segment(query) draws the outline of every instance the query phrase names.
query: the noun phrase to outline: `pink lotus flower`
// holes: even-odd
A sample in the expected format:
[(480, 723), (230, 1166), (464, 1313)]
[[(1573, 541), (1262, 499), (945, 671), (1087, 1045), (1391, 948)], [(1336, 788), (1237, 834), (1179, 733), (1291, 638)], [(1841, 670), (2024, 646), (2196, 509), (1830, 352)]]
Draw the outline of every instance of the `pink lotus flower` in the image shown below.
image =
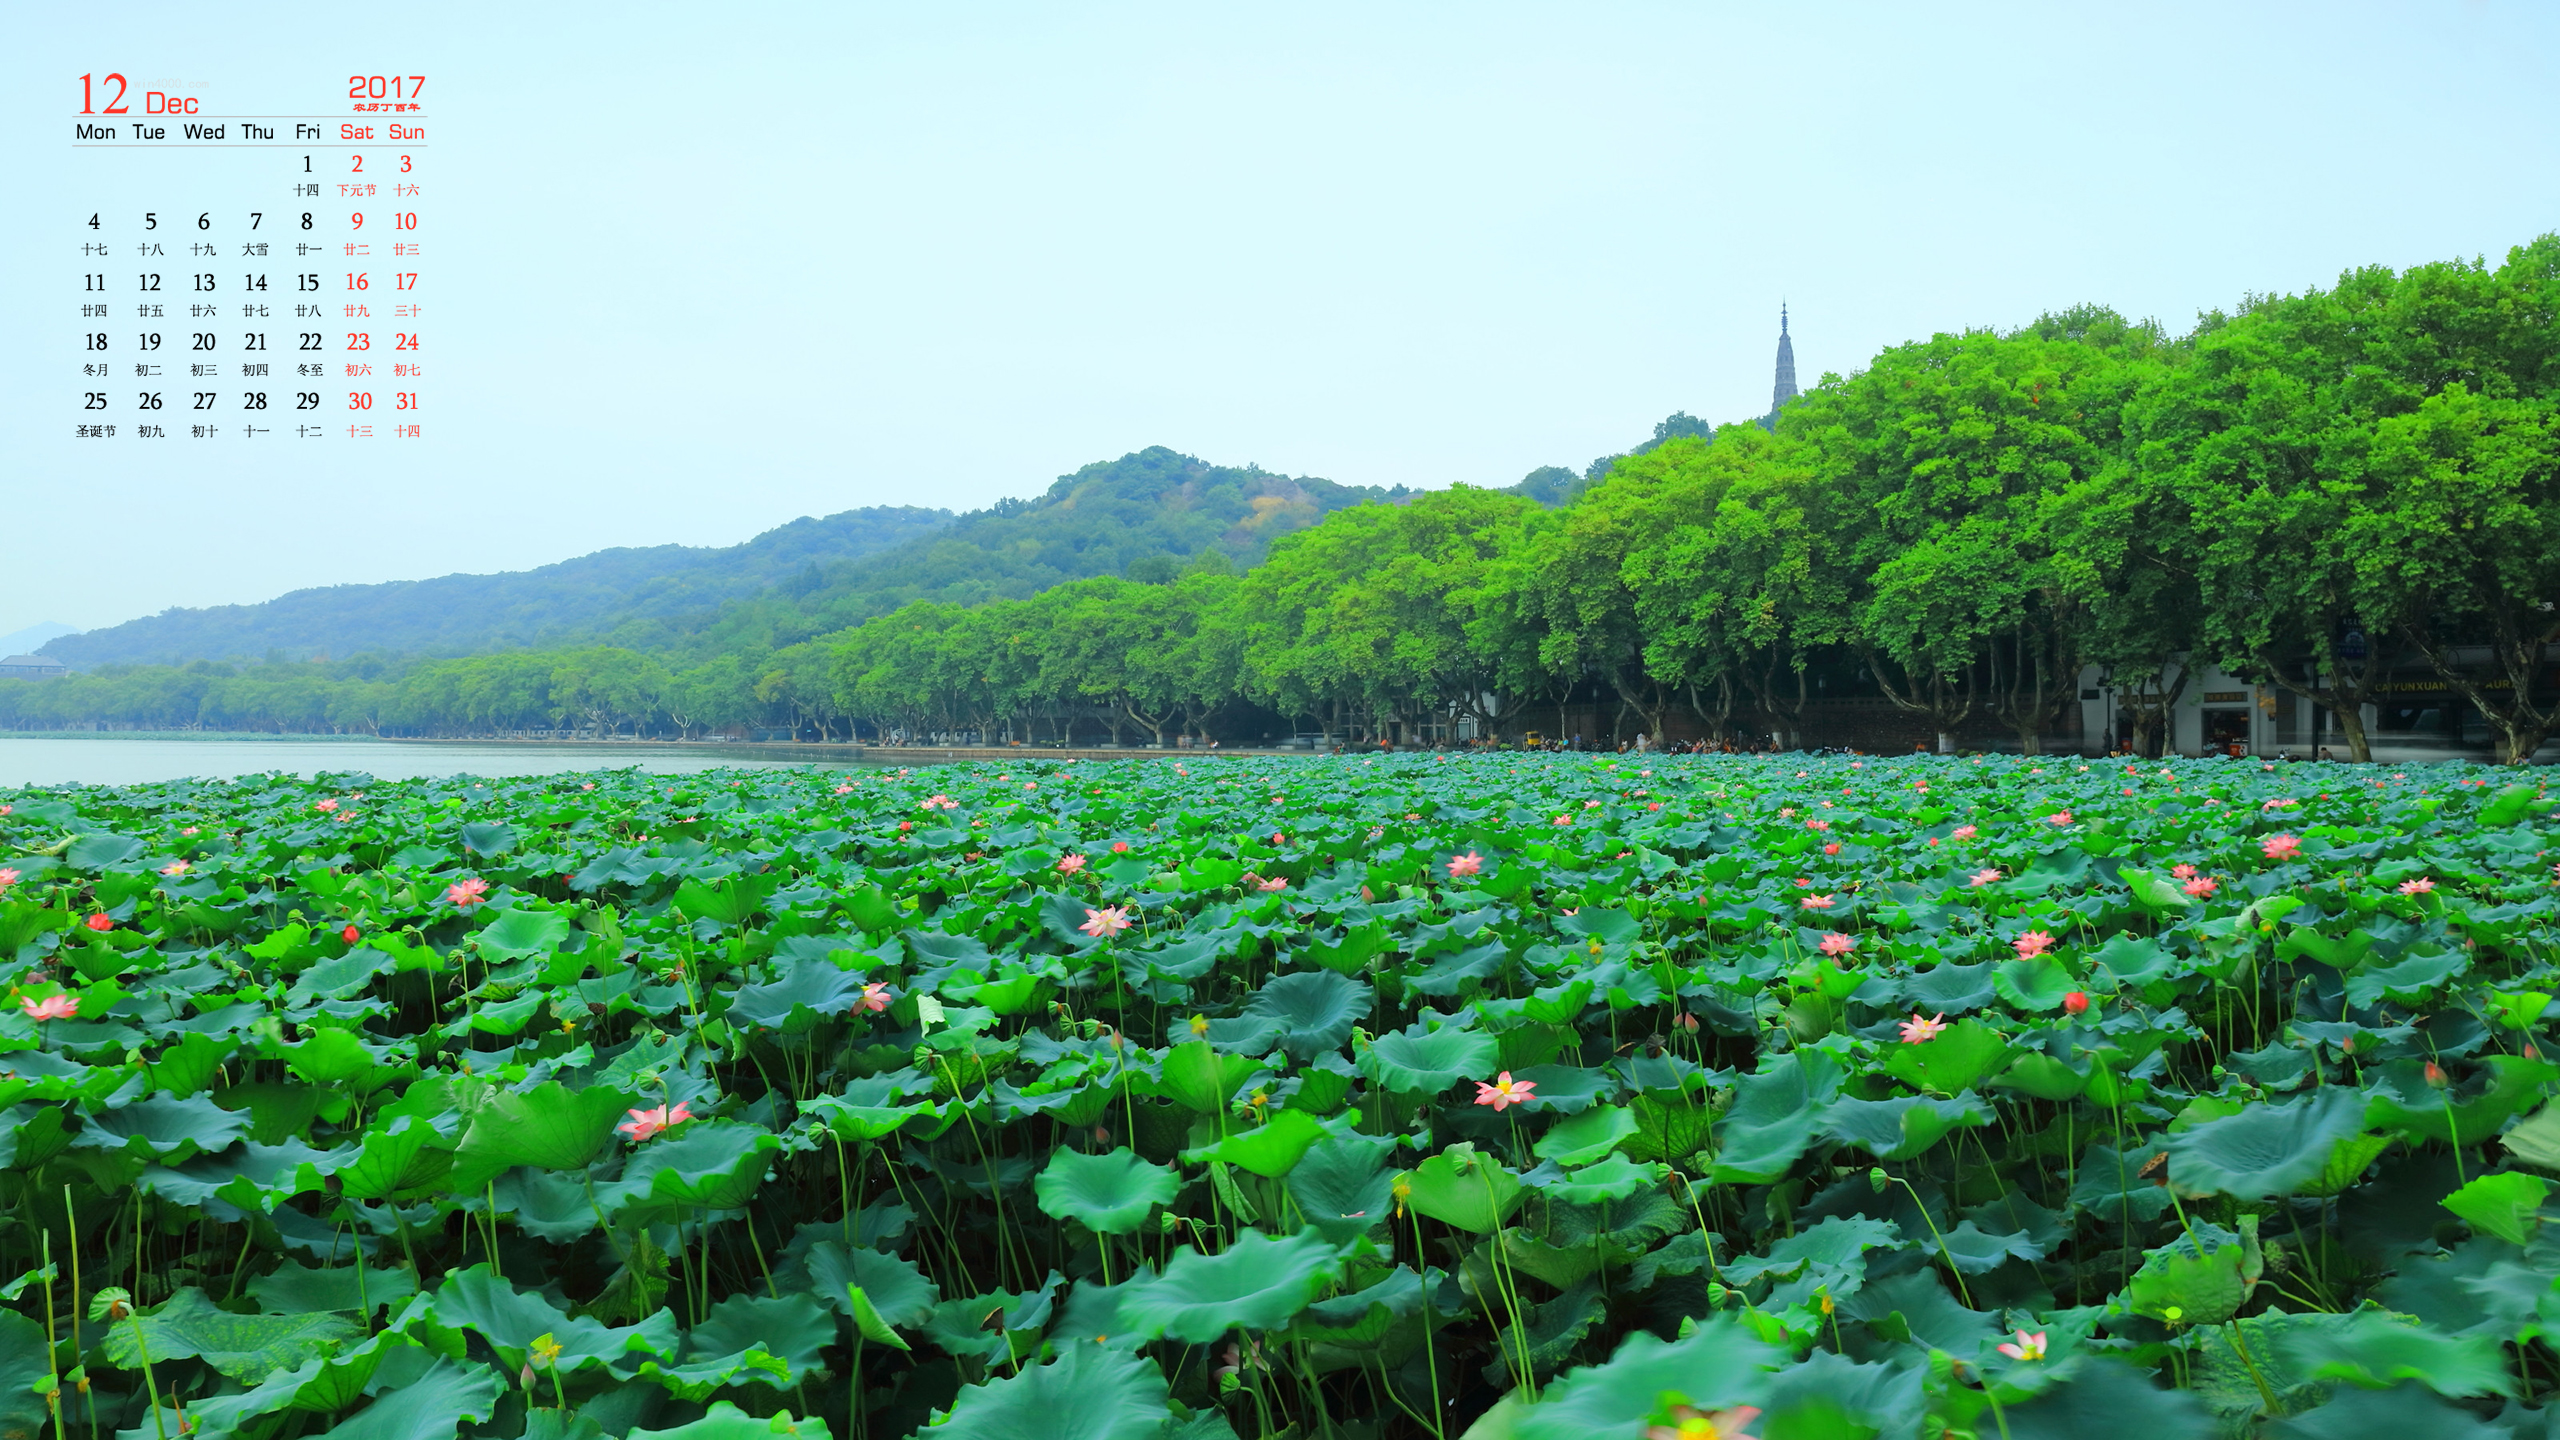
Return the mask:
[(1947, 1028), (1942, 1012), (1932, 1018), (1922, 1018), (1915, 1009), (1911, 1019), (1900, 1023), (1900, 1037), (1902, 1042), (1912, 1044), (1924, 1043), (1936, 1037)]
[(1552, 824), (1556, 826), (1569, 826), (1572, 822), (1569, 816), (1563, 815), (1559, 815), (1553, 818)]
[(478, 877), (468, 877), (449, 886), (443, 896), (446, 901), (461, 908), (482, 902), (489, 887), (485, 879)]
[(2181, 879), (2192, 878), (2199, 873), (2196, 866), (2186, 863), (2182, 863), (2172, 867), (2171, 873), (2173, 877)]
[(1662, 802), (1658, 801), (1647, 802), (1647, 811), (1658, 811), (1662, 809)]
[(1970, 884), (1974, 887), (1986, 886), (1997, 882), (2002, 876), (1997, 868), (1985, 868), (1974, 873), (1970, 879)]
[(2055, 944), (2055, 937), (2041, 930), (2033, 930), (2021, 935), (2013, 941), (2013, 945), (2020, 958), (2032, 958), (2043, 953)]
[(1824, 854), (1837, 856), (1840, 852), (1842, 847), (1840, 842), (1834, 841), (1825, 844), (1822, 848)]
[(353, 923), (349, 923), (341, 930), (341, 938), (343, 942), (351, 946), (359, 942), (363, 936), (359, 927)]
[(2067, 826), (2073, 822), (2073, 814), (2067, 809), (2045, 817), (2050, 824), (2057, 826)]
[(1447, 871), (1452, 878), (1475, 876), (1481, 873), (1483, 865), (1483, 858), (1479, 853), (1471, 851), (1465, 854), (1454, 857), (1448, 862)]
[(31, 1019), (38, 1022), (75, 1019), (80, 1005), (75, 998), (67, 994), (58, 994), (41, 1000), (30, 998), (21, 998), (22, 1011)]
[(1832, 908), (1835, 896), (1827, 894), (1813, 894), (1803, 898), (1800, 903), (1801, 907), (1806, 909), (1825, 910)]
[(945, 794), (937, 793), (921, 802), (921, 809), (950, 811), (958, 809), (958, 802)]
[(2428, 877), (2419, 877), (2402, 882), (2397, 888), (2398, 893), (2405, 896), (2414, 896), (2430, 892), (2435, 888), (2434, 881)]
[(1070, 853), (1062, 856), (1056, 863), (1055, 869), (1062, 874), (1073, 875), (1083, 870), (1087, 865), (1088, 857), (1080, 853)]
[(183, 875), (191, 869), (189, 862), (182, 860), (177, 860), (159, 869), (159, 873), (167, 877), (175, 877)]
[(110, 917), (102, 913), (95, 913), (85, 917), (83, 924), (90, 930), (102, 933), (113, 929), (114, 923)]
[(1826, 831), (1830, 829), (1830, 824), (1827, 820), (1815, 819), (1807, 819), (1804, 823), (1806, 828), (1816, 831)]
[(1270, 843), (1275, 846), (1285, 845), (1287, 841), (1285, 833), (1275, 831), (1270, 838)]
[(2288, 833), (2268, 837), (2261, 842), (2262, 853), (2267, 859), (2280, 860), (2295, 858), (2299, 855), (2300, 841), (2298, 837)]
[(1084, 933), (1096, 938), (1107, 939), (1117, 935), (1132, 924), (1127, 907), (1106, 907), (1101, 909), (1087, 908), (1085, 921), (1078, 928)]
[(1837, 932), (1830, 932), (1825, 934), (1819, 942), (1818, 947), (1823, 954), (1834, 957), (1845, 955), (1854, 949), (1856, 944), (1855, 938), (1849, 935)]
[(184, 837), (191, 837), (199, 833), (198, 827), (191, 826), (182, 828), (179, 834)]
[(1286, 890), (1290, 882), (1284, 877), (1273, 877), (1259, 882), (1256, 888), (1260, 893), (1272, 893)]
[(335, 812), (339, 807), (339, 802), (333, 798), (325, 798), (315, 802), (315, 809), (325, 813)]
[(1684, 1404), (1671, 1406), (1669, 1413), (1672, 1423), (1667, 1425), (1648, 1425), (1644, 1440), (1755, 1440), (1741, 1429), (1762, 1412), (1758, 1407), (1740, 1406), (1709, 1412)]
[(671, 1108), (664, 1105), (650, 1109), (632, 1108), (627, 1113), (629, 1118), (615, 1129), (630, 1136), (635, 1143), (644, 1142), (673, 1126), (695, 1118), (689, 1110), (689, 1103), (678, 1103)]
[(1949, 838), (1960, 841), (1969, 840), (1976, 837), (1979, 828), (1971, 824), (1965, 824), (1957, 827), (1951, 832)]
[(2078, 1016), (2087, 1012), (2091, 1004), (2091, 999), (2085, 992), (2075, 990), (2067, 993), (2063, 998), (2063, 1007), (2067, 1014)]
[(833, 793), (837, 795), (841, 795), (849, 793), (853, 790), (853, 786), (849, 784), (844, 784), (834, 787)]
[(2218, 890), (2218, 882), (2212, 878), (2198, 875), (2185, 881), (2180, 888), (2188, 895), (2195, 898), (2208, 898)]
[(1124, 840), (1115, 840), (1110, 848), (1113, 854), (1123, 854), (1128, 852), (1131, 848), (1128, 842)]
[(881, 982), (865, 982), (859, 1002), (860, 1006), (867, 1011), (877, 1013), (885, 1011), (893, 1003), (894, 996), (889, 986)]
[(1477, 1082), (1479, 1091), (1475, 1104), (1489, 1105), (1499, 1112), (1514, 1104), (1524, 1104), (1533, 1098), (1534, 1082), (1514, 1080), (1509, 1071), (1500, 1072), (1497, 1083)]
[(13, 868), (0, 867), (0, 894), (4, 892), (18, 882), (21, 877), (21, 872)]
[(2047, 1352), (2047, 1332), (2028, 1332), (2021, 1329), (2016, 1331), (2016, 1343), (2001, 1343), (1996, 1348), (1999, 1353), (2020, 1361), (2035, 1361), (2043, 1359)]

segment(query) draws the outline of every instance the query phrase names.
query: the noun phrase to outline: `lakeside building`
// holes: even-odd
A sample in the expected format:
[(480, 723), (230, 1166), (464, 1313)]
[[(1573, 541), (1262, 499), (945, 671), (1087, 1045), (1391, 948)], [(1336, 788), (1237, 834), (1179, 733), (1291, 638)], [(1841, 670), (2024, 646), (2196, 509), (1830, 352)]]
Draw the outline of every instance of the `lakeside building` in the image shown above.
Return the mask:
[(46, 656), (31, 654), (21, 654), (0, 659), (0, 678), (44, 679), (61, 677), (68, 673), (67, 667), (61, 662)]

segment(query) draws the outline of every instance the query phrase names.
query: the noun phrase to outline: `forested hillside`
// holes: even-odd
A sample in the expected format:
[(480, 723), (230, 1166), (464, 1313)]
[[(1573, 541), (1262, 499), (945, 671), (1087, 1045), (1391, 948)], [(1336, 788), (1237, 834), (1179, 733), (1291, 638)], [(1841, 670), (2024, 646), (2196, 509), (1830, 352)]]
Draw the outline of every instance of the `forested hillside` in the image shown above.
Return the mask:
[(296, 659), (362, 653), (449, 655), (558, 642), (636, 619), (699, 614), (819, 566), (848, 562), (947, 527), (950, 512), (912, 507), (872, 507), (819, 518), (800, 518), (738, 545), (718, 548), (677, 545), (608, 549), (524, 572), (449, 575), (426, 580), (311, 588), (257, 604), (187, 608), (50, 640), (42, 651), (73, 665), (168, 664), (281, 654)]

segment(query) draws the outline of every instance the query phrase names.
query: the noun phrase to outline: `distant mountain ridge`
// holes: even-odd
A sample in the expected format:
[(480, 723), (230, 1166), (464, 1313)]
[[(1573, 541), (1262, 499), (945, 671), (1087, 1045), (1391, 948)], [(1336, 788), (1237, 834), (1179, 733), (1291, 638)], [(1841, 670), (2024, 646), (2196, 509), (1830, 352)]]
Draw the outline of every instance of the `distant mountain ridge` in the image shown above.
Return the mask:
[(1361, 487), (1205, 462), (1164, 447), (1152, 447), (1061, 476), (1037, 499), (1008, 499), (976, 512), (877, 507), (794, 521), (736, 546), (714, 549), (675, 545), (607, 550), (527, 571), (300, 590), (260, 604), (182, 609), (49, 641), (41, 651), (74, 666), (166, 664), (265, 656), (442, 655), (575, 643), (611, 643), (694, 661), (717, 653), (762, 653), (849, 626), (920, 598), (962, 603), (1026, 596), (1059, 583), (1103, 574), (1164, 579), (1189, 564), (1253, 565), (1276, 540), (1351, 504), (1403, 499), (1407, 488)]
[(552, 643), (637, 617), (705, 612), (812, 567), (878, 552), (952, 524), (952, 512), (914, 507), (872, 507), (819, 518), (802, 517), (737, 545), (717, 548), (676, 545), (611, 548), (526, 571), (310, 588), (256, 604), (186, 608), (50, 640), (39, 651), (75, 666), (164, 663), (260, 656), (276, 650), (294, 658), (361, 653), (445, 655)]

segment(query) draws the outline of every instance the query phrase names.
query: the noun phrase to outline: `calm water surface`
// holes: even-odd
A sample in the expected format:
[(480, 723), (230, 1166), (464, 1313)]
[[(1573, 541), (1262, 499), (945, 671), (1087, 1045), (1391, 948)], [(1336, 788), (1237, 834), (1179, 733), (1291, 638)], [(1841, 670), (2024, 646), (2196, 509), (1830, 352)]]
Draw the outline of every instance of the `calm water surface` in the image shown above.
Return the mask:
[(281, 771), (306, 776), (322, 772), (360, 771), (385, 780), (455, 776), (519, 777), (598, 769), (636, 768), (654, 773), (692, 773), (722, 767), (809, 768), (810, 762), (760, 759), (749, 746), (721, 746), (679, 751), (607, 745), (536, 746), (408, 743), (364, 738), (194, 739), (97, 734), (0, 739), (0, 789), (65, 783), (142, 784), (185, 778), (224, 778)]

